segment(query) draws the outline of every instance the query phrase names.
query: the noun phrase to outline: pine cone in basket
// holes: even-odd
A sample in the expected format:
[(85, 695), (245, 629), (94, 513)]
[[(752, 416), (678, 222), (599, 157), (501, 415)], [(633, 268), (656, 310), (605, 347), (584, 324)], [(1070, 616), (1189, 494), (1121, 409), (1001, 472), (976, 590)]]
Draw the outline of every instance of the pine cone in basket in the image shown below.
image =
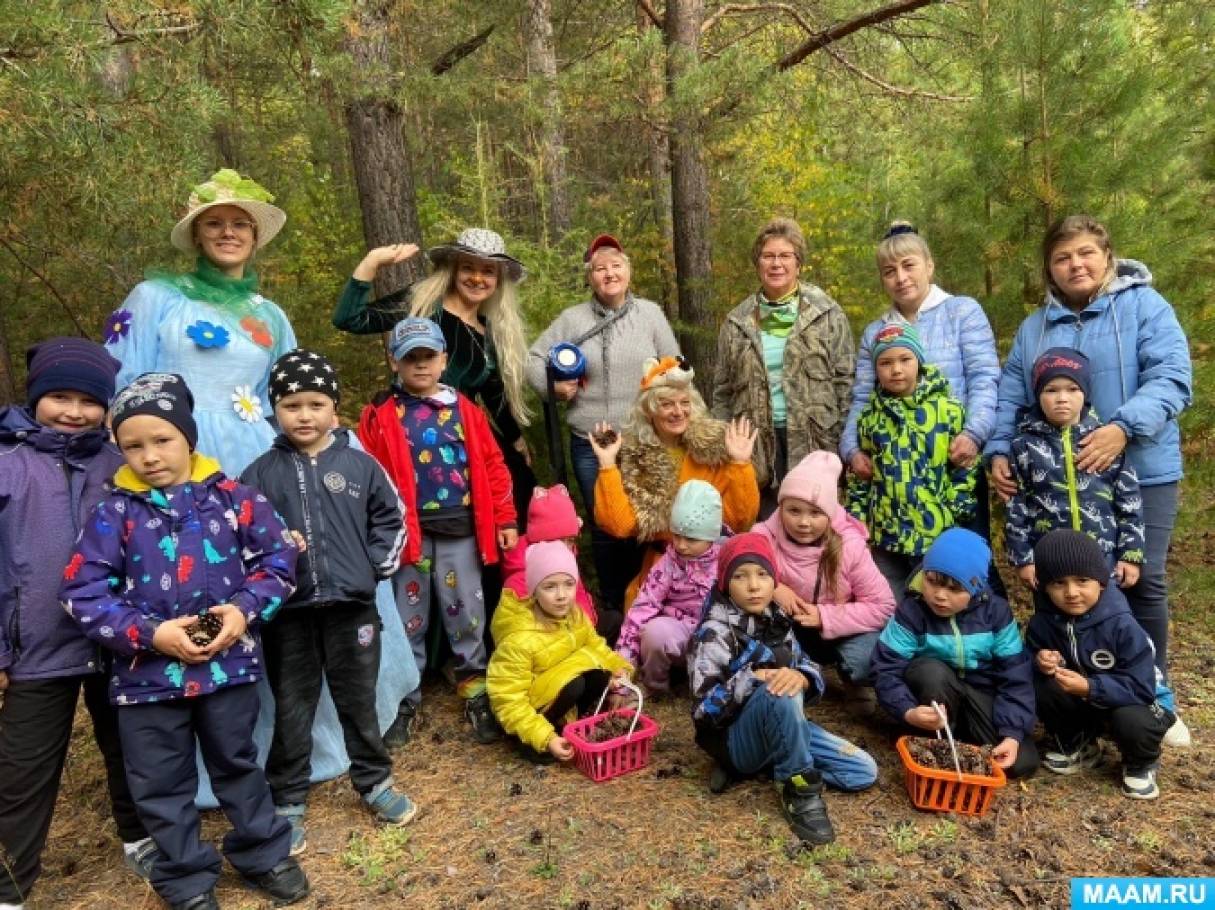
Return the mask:
[(632, 718), (619, 714), (614, 714), (602, 720), (586, 731), (585, 737), (588, 742), (599, 744), (620, 737), (627, 736), (632, 726)]
[[(946, 739), (917, 738), (908, 740), (908, 750), (911, 756), (918, 764), (934, 770), (955, 771), (952, 753), (949, 743)], [(958, 755), (958, 763), (962, 773), (980, 776), (992, 776), (992, 746), (977, 746), (960, 742), (956, 744)]]

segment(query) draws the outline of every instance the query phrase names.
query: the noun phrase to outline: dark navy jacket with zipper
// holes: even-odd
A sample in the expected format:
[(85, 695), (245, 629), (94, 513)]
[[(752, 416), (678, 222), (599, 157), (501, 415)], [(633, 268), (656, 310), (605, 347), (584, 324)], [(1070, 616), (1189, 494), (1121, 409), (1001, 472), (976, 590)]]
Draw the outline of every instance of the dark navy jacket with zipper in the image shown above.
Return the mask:
[(99, 647), (85, 636), (60, 605), (58, 596), (62, 567), (66, 565), (87, 514), (106, 492), (108, 482), (124, 461), (103, 428), (68, 435), (36, 422), (26, 407), (0, 409), (0, 669), (14, 679), (46, 679), (100, 672)]
[(349, 430), (336, 429), (330, 446), (313, 457), (297, 451), (282, 434), (275, 441), (272, 448), (252, 463), (242, 475), (242, 482), (263, 492), (291, 529), (302, 534), (308, 546), (298, 559), (296, 592), (285, 607), (372, 600), (377, 582), (397, 571), (406, 539), (403, 504), (385, 472), (372, 456), (351, 446)]
[(1035, 593), (1035, 611), (1026, 630), (1026, 648), (1033, 653), (1044, 649), (1057, 651), (1063, 656), (1066, 668), (1087, 676), (1090, 688), (1088, 700), (1093, 706), (1108, 709), (1133, 705), (1149, 705), (1156, 701), (1169, 710), (1174, 710), (1173, 696), (1156, 669), (1151, 641), (1132, 614), (1124, 594), (1114, 584), (1108, 584), (1091, 610), (1081, 616), (1073, 617), (1060, 612), (1043, 592)]

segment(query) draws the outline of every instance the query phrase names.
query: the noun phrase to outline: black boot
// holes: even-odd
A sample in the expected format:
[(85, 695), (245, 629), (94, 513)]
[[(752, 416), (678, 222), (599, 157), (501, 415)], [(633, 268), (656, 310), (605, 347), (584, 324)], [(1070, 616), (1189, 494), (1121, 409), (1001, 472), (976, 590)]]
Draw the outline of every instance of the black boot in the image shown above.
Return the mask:
[(395, 751), (410, 742), (422, 722), (416, 706), (408, 701), (402, 701), (398, 709), (398, 715), (383, 737), (384, 746), (391, 751)]
[(289, 857), (267, 872), (250, 879), (255, 886), (272, 898), (276, 907), (283, 906), (298, 902), (309, 894), (310, 884), (304, 872), (295, 859)]
[(793, 831), (802, 841), (814, 844), (828, 844), (836, 838), (822, 797), (823, 785), (821, 773), (814, 769), (808, 769), (793, 775), (782, 787), (782, 810)]

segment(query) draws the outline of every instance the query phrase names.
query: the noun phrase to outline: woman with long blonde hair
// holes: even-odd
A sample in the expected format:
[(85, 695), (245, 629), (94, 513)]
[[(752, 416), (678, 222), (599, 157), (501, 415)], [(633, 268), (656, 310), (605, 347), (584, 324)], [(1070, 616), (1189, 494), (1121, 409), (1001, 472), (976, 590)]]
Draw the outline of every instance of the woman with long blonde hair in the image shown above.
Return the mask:
[(512, 477), (517, 514), (525, 516), (535, 482), (521, 425), (528, 425), (531, 415), (525, 400), (525, 364), (528, 349), (517, 299), (517, 284), (526, 276), (522, 263), (507, 254), (502, 236), (484, 228), (468, 228), (453, 241), (427, 251), (435, 269), (432, 274), (407, 288), (371, 301), (372, 283), (380, 267), (405, 261), (420, 252), (415, 244), (398, 244), (371, 249), (348, 279), (332, 321), (337, 328), (357, 334), (373, 334), (388, 331), (405, 316), (429, 317), (439, 324), (447, 345), (447, 364), (442, 380), (480, 403), (488, 415)]

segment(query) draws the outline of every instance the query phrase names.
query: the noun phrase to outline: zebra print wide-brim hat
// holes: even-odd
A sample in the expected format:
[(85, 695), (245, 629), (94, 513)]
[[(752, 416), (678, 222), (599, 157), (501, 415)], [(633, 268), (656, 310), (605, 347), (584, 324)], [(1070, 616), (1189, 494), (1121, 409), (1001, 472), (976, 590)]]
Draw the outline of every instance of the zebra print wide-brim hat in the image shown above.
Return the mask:
[(426, 253), (435, 266), (442, 266), (462, 255), (485, 261), (497, 263), (502, 265), (508, 278), (515, 282), (521, 282), (526, 276), (526, 270), (521, 262), (507, 253), (503, 238), (496, 232), (483, 228), (469, 228), (462, 231), (453, 242), (432, 248)]

